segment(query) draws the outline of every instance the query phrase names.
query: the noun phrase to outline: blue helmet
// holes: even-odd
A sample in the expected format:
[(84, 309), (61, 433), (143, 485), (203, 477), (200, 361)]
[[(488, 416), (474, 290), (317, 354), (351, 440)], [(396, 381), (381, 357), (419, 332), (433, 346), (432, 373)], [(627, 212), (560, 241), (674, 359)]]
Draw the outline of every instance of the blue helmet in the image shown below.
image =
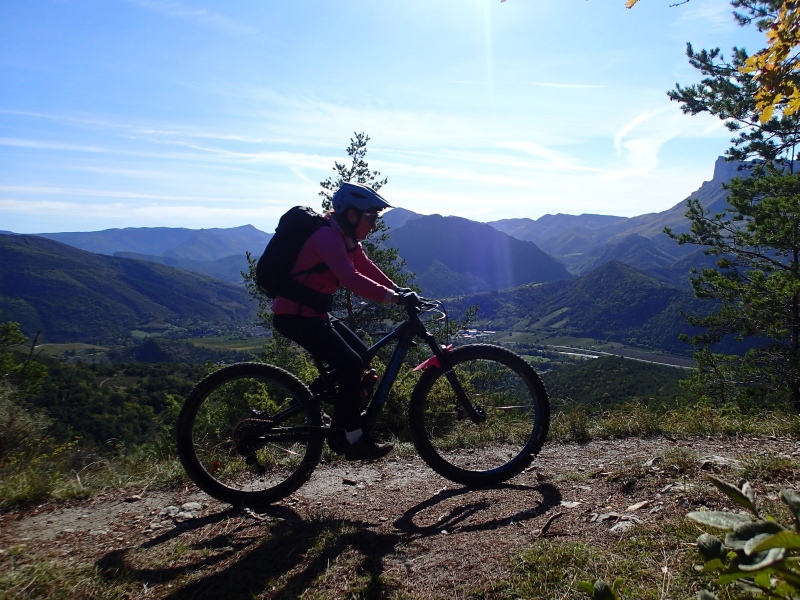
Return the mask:
[(332, 198), (332, 205), (334, 212), (338, 215), (344, 215), (348, 209), (353, 208), (361, 212), (377, 211), (388, 208), (392, 208), (390, 204), (383, 199), (375, 190), (365, 184), (349, 182), (343, 182)]

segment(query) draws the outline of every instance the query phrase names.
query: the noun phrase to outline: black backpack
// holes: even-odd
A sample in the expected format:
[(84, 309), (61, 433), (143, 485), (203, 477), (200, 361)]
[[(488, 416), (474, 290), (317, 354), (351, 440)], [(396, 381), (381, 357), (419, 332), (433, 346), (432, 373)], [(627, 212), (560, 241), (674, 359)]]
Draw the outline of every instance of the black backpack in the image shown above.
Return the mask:
[(309, 207), (296, 206), (287, 211), (280, 219), (274, 235), (269, 242), (257, 264), (256, 273), (256, 285), (268, 298), (274, 298), (280, 295), (320, 312), (327, 312), (331, 310), (333, 296), (313, 290), (295, 280), (295, 276), (328, 270), (327, 264), (321, 262), (309, 269), (296, 272), (291, 271), (304, 244), (310, 235), (320, 227), (330, 225), (329, 221)]

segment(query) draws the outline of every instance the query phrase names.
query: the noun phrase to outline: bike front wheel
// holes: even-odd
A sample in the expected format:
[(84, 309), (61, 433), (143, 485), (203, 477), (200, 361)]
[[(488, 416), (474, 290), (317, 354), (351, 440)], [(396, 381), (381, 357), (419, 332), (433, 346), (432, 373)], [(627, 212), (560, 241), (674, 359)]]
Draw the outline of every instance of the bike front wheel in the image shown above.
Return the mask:
[(320, 460), (323, 442), (320, 405), (311, 399), (311, 393), (301, 381), (283, 369), (263, 363), (237, 363), (214, 372), (199, 383), (186, 399), (177, 423), (177, 446), (180, 459), (189, 476), (200, 488), (211, 496), (234, 505), (259, 508), (288, 496), (305, 483)]
[[(409, 408), (410, 426), (414, 443), (420, 455), (433, 470), (449, 480), (467, 485), (490, 485), (502, 482), (520, 473), (531, 464), (544, 442), (549, 428), (550, 414), (548, 398), (542, 381), (530, 365), (520, 356), (504, 348), (486, 344), (472, 344), (453, 349), (449, 355), (452, 374), (439, 367), (429, 367), (415, 386)], [(468, 415), (456, 392), (454, 380), (469, 401), (485, 418), (474, 420)]]

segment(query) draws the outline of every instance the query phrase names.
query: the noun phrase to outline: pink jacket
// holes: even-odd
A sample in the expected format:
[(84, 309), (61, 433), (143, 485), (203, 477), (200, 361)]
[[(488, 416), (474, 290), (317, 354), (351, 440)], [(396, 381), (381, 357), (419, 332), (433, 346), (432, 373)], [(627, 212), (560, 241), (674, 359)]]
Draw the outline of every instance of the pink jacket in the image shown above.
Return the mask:
[[(366, 255), (360, 243), (353, 242), (338, 226), (335, 220), (331, 219), (331, 226), (320, 228), (310, 236), (302, 248), (291, 272), (303, 271), (310, 268), (321, 262), (326, 263), (330, 270), (320, 273), (311, 273), (296, 277), (297, 281), (324, 294), (334, 294), (339, 288), (344, 287), (364, 298), (378, 302), (390, 302), (395, 298), (394, 282), (379, 269)], [(272, 305), (272, 313), (277, 314), (289, 314), (312, 317), (324, 317), (327, 313), (320, 313), (306, 306), (302, 306), (286, 297), (277, 296)]]

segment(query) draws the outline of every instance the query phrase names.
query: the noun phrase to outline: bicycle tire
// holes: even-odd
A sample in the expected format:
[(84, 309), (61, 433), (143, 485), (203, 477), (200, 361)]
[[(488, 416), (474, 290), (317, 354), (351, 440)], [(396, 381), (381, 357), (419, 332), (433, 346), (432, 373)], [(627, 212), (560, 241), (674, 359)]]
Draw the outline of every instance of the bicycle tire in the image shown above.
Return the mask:
[[(286, 497), (301, 487), (308, 479), (320, 460), (323, 446), (321, 409), (309, 390), (297, 377), (278, 367), (262, 363), (238, 363), (223, 368), (204, 378), (187, 396), (178, 419), (176, 433), (178, 454), (185, 470), (198, 487), (213, 497), (236, 506), (260, 508)], [(293, 439), (293, 433), (276, 443), (265, 443), (259, 435), (276, 431), (270, 419), (288, 408), (291, 415), (281, 427), (318, 428), (318, 435), (306, 435), (304, 439)]]
[(550, 411), (547, 393), (539, 376), (523, 358), (507, 349), (487, 344), (472, 344), (453, 349), (449, 356), (453, 370), (474, 406), (483, 410), (486, 415), (485, 421), (476, 424), (457, 407), (456, 395), (442, 368), (433, 366), (427, 369), (414, 387), (409, 408), (409, 419), (413, 442), (424, 461), (435, 471), (449, 480), (466, 485), (491, 485), (503, 482), (525, 470), (533, 461), (543, 445), (549, 429)]

